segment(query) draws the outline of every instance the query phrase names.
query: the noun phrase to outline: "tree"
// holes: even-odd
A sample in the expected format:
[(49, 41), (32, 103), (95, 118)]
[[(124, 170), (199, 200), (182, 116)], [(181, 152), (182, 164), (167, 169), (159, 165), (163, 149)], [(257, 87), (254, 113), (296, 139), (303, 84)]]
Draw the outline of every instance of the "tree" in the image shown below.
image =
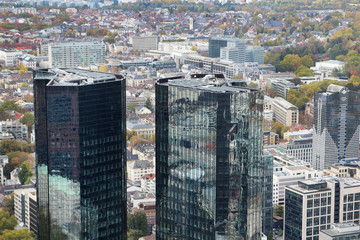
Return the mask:
[(26, 112), (20, 120), (20, 124), (21, 123), (26, 125), (28, 129), (28, 133), (31, 133), (33, 124), (34, 124), (34, 115), (30, 113)]
[(274, 122), (272, 125), (272, 131), (278, 134), (281, 139), (283, 138), (283, 134), (288, 131), (289, 128), (283, 124), (279, 122)]
[(152, 112), (153, 112), (153, 108), (150, 97), (148, 97), (145, 103), (144, 107), (145, 107), (151, 111)]
[(23, 65), (20, 65), (18, 66), (19, 70), (19, 74), (25, 74), (28, 70), (28, 68), (27, 67)]
[(34, 240), (35, 238), (35, 234), (27, 229), (28, 228), (21, 228), (23, 229), (13, 230), (4, 230), (2, 238), (4, 240)]
[(14, 215), (10, 216), (10, 213), (5, 211), (0, 211), (0, 235), (2, 234), (4, 230), (13, 230), (17, 224), (17, 221)]
[(281, 61), (279, 65), (281, 71), (296, 71), (299, 66), (300, 68), (301, 62), (301, 61), (300, 57), (296, 54), (289, 54), (285, 56), (284, 60)]
[(276, 216), (283, 217), (284, 211), (284, 209), (282, 205), (277, 205), (276, 207), (275, 205), (274, 212), (274, 213)]
[(29, 86), (30, 85), (26, 83), (22, 83), (21, 86), (21, 88), (25, 88)]
[(254, 83), (255, 82), (250, 82), (248, 86), (250, 88), (258, 88), (258, 84)]
[(19, 178), (21, 184), (23, 185), (29, 182), (29, 181), (32, 176), (33, 175), (31, 171), (30, 166), (29, 164), (23, 163), (20, 168), (20, 170), (18, 174), (18, 178)]
[[(149, 226), (147, 220), (146, 214), (144, 213), (137, 213), (129, 216), (128, 221), (128, 227), (130, 234), (131, 232), (131, 230), (137, 230), (136, 235), (141, 235), (140, 237), (149, 235)], [(134, 235), (135, 233), (135, 232), (133, 233)], [(140, 233), (141, 231), (141, 234)]]
[(14, 193), (13, 193), (9, 195), (4, 198), (2, 210), (7, 211), (5, 212), (9, 212), (10, 215), (14, 215)]
[(135, 112), (135, 106), (132, 102), (129, 106), (129, 110), (133, 112)]
[(267, 240), (273, 240), (273, 237), (272, 232), (269, 232), (267, 238)]
[(307, 55), (303, 56), (300, 60), (301, 64), (309, 68), (313, 66), (314, 64), (313, 60), (312, 59), (309, 55)]
[(102, 72), (106, 72), (106, 66), (105, 65), (101, 65), (99, 68), (99, 71)]
[(131, 137), (136, 136), (137, 136), (137, 132), (135, 131), (128, 131), (127, 129), (126, 134), (126, 138), (128, 142), (131, 138)]
[(301, 65), (295, 72), (296, 76), (299, 77), (310, 76), (314, 76), (314, 74), (312, 70), (305, 66)]
[(197, 51), (198, 50), (197, 46), (193, 46), (189, 49), (192, 51)]

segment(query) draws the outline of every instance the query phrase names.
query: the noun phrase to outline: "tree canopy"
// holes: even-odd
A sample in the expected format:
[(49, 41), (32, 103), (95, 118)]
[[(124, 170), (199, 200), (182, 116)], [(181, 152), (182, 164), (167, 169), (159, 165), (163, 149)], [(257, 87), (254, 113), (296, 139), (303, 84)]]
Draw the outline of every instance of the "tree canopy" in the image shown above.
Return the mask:
[(149, 231), (149, 226), (147, 220), (146, 214), (144, 213), (137, 213), (129, 216), (128, 221), (128, 226), (130, 237), (130, 239), (137, 239), (143, 236), (146, 236), (150, 234)]

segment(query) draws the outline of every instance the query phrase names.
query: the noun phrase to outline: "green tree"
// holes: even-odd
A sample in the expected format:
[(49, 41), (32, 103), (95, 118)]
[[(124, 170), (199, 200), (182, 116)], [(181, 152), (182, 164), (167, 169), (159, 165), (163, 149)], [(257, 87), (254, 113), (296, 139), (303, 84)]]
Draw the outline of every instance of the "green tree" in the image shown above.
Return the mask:
[(298, 67), (302, 66), (301, 65), (301, 61), (300, 57), (296, 54), (289, 54), (285, 56), (284, 60), (281, 61), (279, 65), (280, 70), (284, 72), (285, 71), (296, 71)]
[(25, 88), (29, 86), (30, 85), (26, 83), (22, 83), (21, 86), (21, 88)]
[(128, 141), (132, 138), (130, 137), (137, 136), (137, 132), (135, 131), (128, 131), (127, 129), (126, 134), (127, 132), (126, 137), (127, 141)]
[(278, 134), (281, 139), (283, 138), (283, 134), (289, 130), (289, 128), (283, 124), (279, 122), (274, 122), (272, 125), (272, 131)]
[(275, 205), (274, 212), (274, 213), (276, 216), (283, 217), (284, 213), (284, 207), (281, 205), (277, 205), (276, 207)]
[(18, 174), (18, 176), (19, 180), (22, 185), (27, 184), (32, 176), (33, 175), (31, 171), (30, 166), (29, 164), (23, 163), (20, 168), (20, 170)]
[(28, 129), (28, 133), (31, 133), (33, 124), (34, 124), (34, 115), (30, 113), (26, 112), (20, 120), (20, 124), (21, 123), (26, 125)]
[(28, 72), (28, 68), (27, 67), (23, 65), (19, 65), (18, 67), (19, 71), (19, 74), (25, 74), (26, 72), (27, 70)]
[(250, 88), (258, 88), (258, 84), (255, 83), (251, 81), (248, 86)]
[(314, 74), (312, 70), (305, 66), (301, 65), (302, 66), (298, 67), (299, 68), (295, 71), (296, 77), (313, 76), (314, 76)]
[(137, 230), (140, 232), (136, 232), (137, 237), (141, 231), (140, 237), (149, 235), (149, 226), (147, 220), (146, 214), (144, 213), (137, 213), (129, 216), (128, 221), (128, 227), (130, 234), (131, 232), (131, 230)]
[(13, 193), (9, 195), (4, 198), (2, 210), (8, 212), (9, 212), (10, 215), (14, 215), (14, 193)]
[(273, 240), (273, 237), (272, 232), (269, 232), (267, 236), (267, 240)]
[(135, 106), (132, 102), (129, 106), (129, 110), (133, 112), (135, 112)]
[(2, 234), (4, 230), (13, 230), (17, 224), (17, 221), (14, 215), (10, 215), (10, 213), (5, 211), (0, 211), (0, 235)]
[(153, 112), (153, 108), (150, 97), (148, 97), (145, 103), (144, 107), (148, 108), (151, 112)]
[(309, 55), (304, 55), (306, 56), (301, 57), (300, 61), (302, 65), (303, 65), (309, 68), (315, 65), (314, 64), (314, 63), (312, 59)]
[(2, 238), (4, 240), (34, 240), (35, 238), (35, 234), (27, 229), (28, 228), (21, 228), (23, 229), (13, 230), (4, 230)]

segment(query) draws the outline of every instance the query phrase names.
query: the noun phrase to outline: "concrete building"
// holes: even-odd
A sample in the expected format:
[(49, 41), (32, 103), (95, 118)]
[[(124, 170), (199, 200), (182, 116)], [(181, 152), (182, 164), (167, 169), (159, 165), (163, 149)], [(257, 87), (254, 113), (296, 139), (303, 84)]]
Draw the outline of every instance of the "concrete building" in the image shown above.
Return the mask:
[(246, 44), (244, 40), (239, 39), (235, 39), (227, 42), (227, 46), (225, 47), (220, 48), (220, 59), (234, 61), (232, 62), (239, 63), (244, 63), (246, 60), (246, 53), (245, 48), (246, 50)]
[(295, 184), (299, 181), (307, 179), (311, 179), (317, 177), (321, 177), (323, 176), (322, 172), (319, 172), (313, 169), (303, 166), (284, 166), (283, 168), (282, 166), (282, 171), (274, 171), (273, 180), (273, 205), (284, 205), (285, 199), (285, 188), (286, 186), (290, 186)]
[(224, 47), (227, 47), (228, 42), (229, 42), (235, 39), (231, 37), (210, 37), (209, 39), (208, 52), (208, 56), (211, 58), (216, 58), (220, 57), (220, 49)]
[(260, 64), (264, 64), (264, 48), (260, 46), (247, 46), (245, 50), (245, 62), (256, 62)]
[(155, 195), (156, 189), (156, 179), (155, 174), (146, 174), (148, 175), (144, 175), (141, 179), (141, 187), (143, 192), (150, 193), (154, 193)]
[(37, 232), (37, 220), (36, 189), (34, 188), (28, 188), (26, 189), (18, 189), (14, 190), (14, 210), (15, 216), (17, 220), (19, 223), (23, 223), (25, 227), (32, 231), (36, 234)]
[(22, 54), (22, 52), (15, 50), (7, 50), (4, 49), (0, 50), (0, 63), (5, 67), (15, 67), (17, 62), (18, 56), (19, 58)]
[(130, 131), (136, 131), (137, 133), (138, 134), (136, 135), (145, 134), (151, 135), (155, 133), (155, 126), (149, 124), (143, 121), (139, 120), (129, 120), (131, 121), (127, 121), (127, 130)]
[(284, 99), (280, 97), (275, 97), (273, 104), (274, 120), (283, 124), (286, 126), (290, 126), (293, 124), (297, 124), (299, 119), (299, 113), (298, 108), (289, 102)]
[(155, 173), (155, 169), (153, 164), (151, 162), (144, 160), (137, 160), (139, 161), (134, 161), (128, 164), (127, 172), (128, 174), (128, 179), (132, 180), (133, 181), (141, 181), (142, 177), (149, 174), (153, 174)]
[(266, 119), (268, 121), (272, 121), (273, 119), (273, 111), (272, 107), (274, 100), (274, 99), (268, 96), (265, 96), (264, 99), (264, 119)]
[(284, 133), (283, 135), (283, 139), (286, 141), (291, 141), (296, 139), (307, 138), (311, 138), (313, 135), (313, 131), (311, 128), (310, 130), (304, 129), (305, 130), (293, 131), (289, 131)]
[(157, 36), (146, 36), (142, 37), (136, 36), (138, 37), (133, 37), (131, 38), (131, 42), (133, 46), (133, 50), (145, 51), (148, 50), (156, 50), (158, 49), (159, 37)]
[(266, 132), (263, 132), (263, 138), (264, 138), (263, 142), (264, 146), (267, 145), (275, 145), (279, 143), (279, 135), (273, 132), (268, 131), (264, 131)]
[(360, 239), (360, 227), (358, 224), (350, 223), (344, 223), (342, 224), (332, 224), (331, 228), (327, 229), (321, 230), (319, 235), (319, 239), (324, 240), (341, 240)]
[(281, 79), (277, 80), (271, 80), (271, 86), (273, 86), (275, 91), (276, 95), (281, 97), (285, 99), (287, 99), (287, 96), (290, 89), (294, 89), (296, 90), (300, 89), (293, 83), (286, 79)]
[(48, 46), (49, 62), (50, 68), (75, 68), (81, 66), (101, 65), (105, 63), (105, 45), (101, 42), (68, 42), (64, 43), (60, 43), (50, 44)]
[(300, 181), (295, 185), (285, 187), (285, 215), (284, 239), (289, 240), (326, 239), (319, 236), (321, 230), (330, 229), (333, 223), (359, 223), (360, 197), (360, 181), (352, 179), (327, 177), (322, 179), (315, 179)]
[(346, 68), (345, 67), (346, 62), (344, 62), (336, 60), (327, 60), (329, 61), (316, 62), (315, 67), (311, 67), (311, 71), (312, 70), (315, 72), (325, 72), (328, 74), (326, 75), (331, 75), (332, 71), (336, 69), (340, 71), (342, 71)]
[(355, 158), (359, 158), (359, 142), (360, 108), (360, 93), (352, 91), (345, 87), (335, 85), (331, 84), (326, 90), (316, 93), (315, 92), (314, 101), (313, 150), (313, 159), (312, 163), (313, 168), (322, 170), (331, 164), (339, 162), (343, 159)]
[(313, 146), (312, 142), (312, 138), (300, 138), (298, 139), (294, 139), (290, 141), (279, 145), (279, 149), (283, 150), (287, 155), (292, 156), (300, 160), (310, 163), (312, 162), (312, 146)]
[(13, 135), (17, 140), (21, 140), (26, 141), (28, 138), (28, 130), (27, 126), (18, 122), (10, 121), (2, 121), (1, 123), (0, 121), (1, 127), (1, 132), (5, 133), (9, 133)]
[(264, 153), (264, 157), (263, 155), (264, 162), (263, 181), (263, 185), (262, 190), (263, 188), (262, 196), (263, 200), (262, 215), (262, 232), (266, 234), (267, 235), (271, 232), (272, 232), (273, 227), (272, 223), (273, 215), (273, 204), (272, 200), (273, 190), (273, 156), (267, 152), (265, 150)]
[(0, 155), (0, 182), (4, 187), (6, 183), (6, 179), (3, 174), (3, 170), (4, 166), (8, 163), (8, 156), (6, 155)]

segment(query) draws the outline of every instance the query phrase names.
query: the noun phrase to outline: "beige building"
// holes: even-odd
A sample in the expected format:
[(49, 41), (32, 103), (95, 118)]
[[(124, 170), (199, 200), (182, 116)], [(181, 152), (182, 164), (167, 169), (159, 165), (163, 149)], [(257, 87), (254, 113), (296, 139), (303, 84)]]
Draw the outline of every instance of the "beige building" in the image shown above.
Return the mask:
[(358, 224), (350, 223), (346, 223), (344, 224), (333, 224), (331, 228), (329, 229), (324, 230), (320, 231), (319, 238), (319, 239), (324, 240), (345, 240), (356, 239), (360, 239), (360, 227)]
[(24, 226), (35, 233), (36, 235), (37, 231), (37, 210), (36, 189), (34, 188), (29, 188), (27, 189), (20, 189), (14, 190), (14, 208), (15, 216), (18, 222), (20, 223), (24, 223)]
[(275, 97), (275, 99), (272, 105), (272, 109), (274, 114), (274, 120), (283, 124), (287, 126), (291, 126), (293, 124), (297, 124), (299, 119), (299, 113), (298, 108), (289, 102), (284, 99), (280, 97)]
[(354, 223), (358, 224), (360, 219), (360, 181), (356, 179), (327, 177), (322, 179), (315, 179), (300, 181), (295, 185), (285, 187), (285, 201), (284, 224), (284, 239), (288, 240), (303, 239), (301, 240), (314, 239), (323, 239), (319, 235), (320, 231), (330, 229), (333, 223)]
[(335, 165), (332, 164), (331, 166), (330, 164), (328, 169), (324, 169), (324, 174), (326, 175), (330, 175), (336, 177), (350, 178), (360, 179), (360, 170), (358, 167), (354, 166)]
[(153, 174), (155, 173), (155, 169), (154, 166), (151, 162), (144, 160), (137, 160), (139, 161), (134, 161), (128, 164), (127, 172), (128, 174), (128, 179), (129, 179), (133, 181), (141, 181), (142, 177), (148, 174)]

